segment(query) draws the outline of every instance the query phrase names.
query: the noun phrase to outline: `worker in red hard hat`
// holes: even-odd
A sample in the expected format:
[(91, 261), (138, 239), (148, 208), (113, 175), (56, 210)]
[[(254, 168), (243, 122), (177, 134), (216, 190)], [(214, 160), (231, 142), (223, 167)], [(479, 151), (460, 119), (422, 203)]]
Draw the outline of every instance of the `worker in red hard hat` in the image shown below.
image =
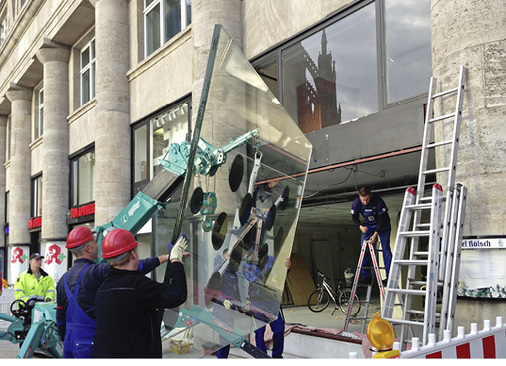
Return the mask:
[(157, 308), (173, 308), (185, 303), (187, 296), (187, 288), (183, 260), (183, 256), (189, 255), (185, 250), (187, 246), (187, 240), (184, 234), (180, 236), (170, 252), (171, 270), (171, 277), (169, 283), (159, 283), (143, 275), (138, 269), (137, 241), (129, 231), (122, 229), (115, 229), (105, 236), (102, 247), (103, 257), (108, 260), (111, 268), (108, 276), (99, 289), (96, 298), (96, 319), (97, 323), (92, 356), (96, 358), (162, 358), (160, 327)]
[[(111, 268), (107, 262), (96, 264), (99, 247), (90, 228), (83, 226), (75, 227), (68, 235), (66, 247), (76, 258), (71, 269), (67, 271), (57, 285), (57, 321), (59, 336), (64, 343), (63, 358), (90, 358), (93, 346), (93, 339), (96, 327), (95, 314), (95, 297), (98, 289), (107, 276)], [(148, 273), (161, 264), (168, 261), (169, 255), (163, 255), (158, 257), (150, 258), (139, 261), (139, 270), (144, 274)]]

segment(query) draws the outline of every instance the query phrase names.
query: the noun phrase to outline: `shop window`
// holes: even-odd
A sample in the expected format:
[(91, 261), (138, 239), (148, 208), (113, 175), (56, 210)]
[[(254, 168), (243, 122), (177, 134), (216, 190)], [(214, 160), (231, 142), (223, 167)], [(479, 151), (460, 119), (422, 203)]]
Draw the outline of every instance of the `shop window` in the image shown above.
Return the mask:
[(305, 133), (338, 124), (351, 122), (359, 118), (376, 113), (397, 103), (426, 93), (431, 74), (430, 17), (429, 0), (377, 0), (356, 2), (329, 19), (253, 61), (255, 67), (270, 89), (283, 104), (291, 116)]
[(38, 217), (42, 216), (42, 174), (40, 174), (35, 177), (31, 179), (31, 217)]
[(375, 9), (374, 4), (370, 4), (320, 31), (292, 45), (282, 52), (284, 105), (304, 133), (310, 132), (376, 112), (378, 107), (377, 59), (376, 44)]
[(80, 83), (81, 105), (83, 105), (95, 97), (95, 65), (96, 61), (95, 48), (95, 41), (94, 39), (86, 45), (81, 51), (80, 56)]
[(146, 58), (163, 44), (172, 38), (188, 25), (191, 23), (191, 0), (144, 0), (144, 14), (145, 54)]
[(96, 199), (94, 198), (95, 186), (95, 154), (94, 150), (91, 150), (71, 159), (71, 206), (73, 207), (92, 202)]
[(169, 108), (139, 123), (133, 127), (133, 174), (134, 180), (133, 193), (135, 194), (140, 190), (163, 168), (160, 164), (160, 159), (163, 159), (168, 153), (170, 144), (174, 142), (180, 143), (188, 139), (190, 120), (190, 101), (185, 101)]

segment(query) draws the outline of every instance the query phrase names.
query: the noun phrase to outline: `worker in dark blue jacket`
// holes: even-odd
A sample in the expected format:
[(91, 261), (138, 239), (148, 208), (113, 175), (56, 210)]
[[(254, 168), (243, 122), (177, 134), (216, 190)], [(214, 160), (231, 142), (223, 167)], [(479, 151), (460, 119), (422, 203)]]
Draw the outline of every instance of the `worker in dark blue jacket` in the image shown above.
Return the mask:
[[(63, 356), (67, 358), (90, 358), (91, 356), (96, 325), (95, 318), (95, 300), (96, 292), (107, 276), (111, 268), (108, 263), (95, 264), (95, 261), (98, 257), (98, 246), (90, 229), (82, 225), (72, 230), (68, 235), (66, 248), (70, 250), (76, 258), (72, 267), (57, 284), (57, 321), (59, 336), (64, 343)], [(139, 261), (139, 269), (144, 273), (148, 273), (161, 264), (168, 260), (168, 254), (158, 257), (150, 258)]]
[[(392, 256), (390, 245), (390, 238), (391, 228), (390, 219), (387, 206), (381, 197), (376, 195), (372, 195), (368, 187), (361, 187), (358, 191), (358, 196), (352, 203), (351, 210), (352, 220), (362, 233), (361, 236), (361, 247), (364, 241), (369, 241), (374, 245), (379, 238), (381, 244), (386, 275), (388, 279)], [(368, 250), (366, 250), (363, 259), (360, 282), (370, 284), (372, 279), (372, 275), (371, 270), (366, 268), (372, 268), (372, 259)], [(360, 223), (359, 214), (363, 215), (364, 221)], [(386, 279), (382, 281), (386, 283)]]
[(185, 250), (188, 244), (186, 236), (182, 233), (170, 251), (170, 278), (167, 282), (159, 283), (145, 276), (138, 268), (139, 263), (137, 249), (138, 244), (133, 235), (128, 230), (116, 229), (106, 235), (102, 244), (102, 257), (108, 260), (111, 269), (107, 277), (97, 292), (96, 301), (96, 318), (97, 324), (92, 355), (95, 358), (162, 358), (162, 352), (160, 326), (158, 315), (158, 309), (165, 308), (173, 308), (181, 305), (187, 300), (187, 288), (183, 257), (190, 255)]

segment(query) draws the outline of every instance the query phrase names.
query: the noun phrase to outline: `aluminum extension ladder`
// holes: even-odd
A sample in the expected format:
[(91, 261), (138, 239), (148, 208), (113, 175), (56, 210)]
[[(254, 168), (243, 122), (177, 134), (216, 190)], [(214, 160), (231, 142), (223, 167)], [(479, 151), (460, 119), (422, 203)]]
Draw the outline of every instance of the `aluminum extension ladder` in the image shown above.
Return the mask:
[[(422, 146), (417, 188), (417, 203), (429, 202), (431, 197), (424, 197), (426, 178), (429, 174), (447, 175), (446, 185), (442, 187), (446, 192), (442, 242), (440, 256), (439, 280), (444, 280), (447, 254), (451, 228), (451, 215), (453, 197), (455, 188), (455, 181), (461, 124), (466, 75), (467, 71), (465, 67), (461, 66), (459, 74), (458, 86), (437, 93), (437, 79), (432, 77), (430, 83)], [(439, 157), (445, 156), (447, 162), (442, 161), (437, 169), (428, 169), (429, 151), (439, 152)], [(432, 142), (432, 133), (440, 132), (441, 136), (440, 141)], [(451, 111), (446, 113), (449, 104)], [(433, 116), (438, 109), (438, 116)], [(436, 181), (443, 181), (438, 177)], [(449, 138), (443, 139), (448, 134)]]
[[(365, 335), (366, 329), (366, 325), (368, 318), (369, 305), (372, 288), (372, 279), (370, 284), (367, 285), (366, 296), (365, 300), (355, 300), (355, 296), (356, 290), (359, 285), (359, 279), (363, 261), (366, 251), (369, 249), (373, 265), (375, 276), (379, 287), (382, 300), (385, 298), (385, 292), (379, 271), (380, 268), (376, 257), (374, 245), (367, 240), (364, 240), (361, 251), (353, 283), (344, 326), (342, 331), (347, 332), (348, 327), (350, 320), (362, 320), (362, 326), (361, 333)], [(364, 305), (364, 311), (362, 316), (351, 314), (353, 306), (356, 301)]]
[[(439, 320), (440, 340), (445, 329), (452, 329), (456, 298), (453, 292), (457, 284), (460, 261), (460, 245), (462, 238), (462, 229), (467, 191), (462, 185), (455, 186), (455, 179), (465, 83), (466, 68), (460, 67), (458, 87), (437, 93), (437, 79), (431, 77), (423, 138), (417, 190), (408, 189), (404, 200), (389, 281), (387, 285), (387, 293), (383, 308), (382, 315), (393, 323), (401, 323), (401, 347), (405, 348), (407, 336), (407, 326), (423, 325), (422, 345), (427, 344), (428, 333), (435, 333), (438, 286), (443, 290), (443, 301)], [(435, 174), (441, 179), (443, 174), (447, 174), (446, 196), (442, 195), (443, 189), (439, 184), (432, 187), (432, 196), (424, 196), (427, 175)], [(428, 169), (429, 152), (439, 148), (439, 159), (447, 158), (447, 164), (440, 162), (438, 169)], [(403, 310), (403, 320), (392, 319), (396, 296), (399, 296)], [(412, 306), (413, 295), (425, 296), (425, 306), (423, 311), (415, 311)], [(408, 267), (406, 286), (403, 290), (399, 288), (400, 269), (403, 265)], [(427, 266), (426, 281), (415, 281), (415, 275), (421, 276), (416, 267)], [(428, 252), (419, 251), (419, 240), (424, 236), (428, 237)], [(409, 262), (403, 261), (408, 236), (411, 240)], [(433, 142), (432, 131), (442, 135), (452, 135), (447, 139)], [(451, 113), (445, 113), (447, 102), (454, 102)], [(430, 222), (422, 224), (422, 217), (427, 217), (427, 210), (430, 210)], [(410, 319), (417, 314), (424, 316), (421, 322)], [(435, 108), (440, 112), (440, 116), (434, 117)], [(440, 211), (444, 205), (444, 216)]]
[[(382, 317), (394, 325), (401, 324), (401, 332), (400, 336), (401, 346), (405, 349), (405, 343), (408, 338), (408, 327), (420, 327), (424, 330), (422, 340), (425, 345), (429, 333), (435, 333), (436, 310), (438, 286), (437, 270), (438, 271), (441, 218), (442, 212), (443, 188), (438, 184), (434, 184), (432, 191), (432, 198), (430, 203), (416, 204), (416, 192), (414, 188), (408, 188), (405, 193), (396, 240), (382, 313)], [(429, 211), (429, 218), (428, 229), (425, 223), (415, 223), (413, 217), (422, 211)], [(402, 270), (405, 266), (409, 267), (405, 287), (401, 287), (400, 280)], [(422, 310), (414, 310), (413, 305), (414, 296), (422, 298), (423, 304)], [(400, 303), (402, 307), (402, 319), (393, 318), (394, 307)], [(428, 239), (427, 250), (419, 250), (419, 239), (424, 237)], [(409, 257), (405, 259), (406, 250), (408, 246), (408, 238), (411, 242)], [(421, 267), (427, 267), (424, 281)], [(412, 336), (419, 336), (415, 332)]]

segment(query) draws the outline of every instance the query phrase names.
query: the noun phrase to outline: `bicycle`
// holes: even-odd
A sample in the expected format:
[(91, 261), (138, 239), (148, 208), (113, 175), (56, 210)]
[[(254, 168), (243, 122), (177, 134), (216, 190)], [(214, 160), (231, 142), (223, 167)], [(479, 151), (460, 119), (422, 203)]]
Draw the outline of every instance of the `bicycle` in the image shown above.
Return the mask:
[[(351, 296), (351, 288), (347, 287), (341, 290), (341, 282), (340, 280), (335, 291), (331, 287), (327, 281), (330, 279), (321, 272), (317, 270), (318, 276), (322, 278), (322, 284), (317, 286), (317, 288), (309, 297), (308, 302), (308, 306), (311, 311), (316, 313), (321, 312), (327, 308), (331, 301), (335, 307), (332, 316), (338, 307), (343, 313), (347, 313), (349, 301)], [(354, 316), (359, 313), (361, 306), (358, 295), (355, 292), (353, 304), (351, 311), (351, 315)]]

